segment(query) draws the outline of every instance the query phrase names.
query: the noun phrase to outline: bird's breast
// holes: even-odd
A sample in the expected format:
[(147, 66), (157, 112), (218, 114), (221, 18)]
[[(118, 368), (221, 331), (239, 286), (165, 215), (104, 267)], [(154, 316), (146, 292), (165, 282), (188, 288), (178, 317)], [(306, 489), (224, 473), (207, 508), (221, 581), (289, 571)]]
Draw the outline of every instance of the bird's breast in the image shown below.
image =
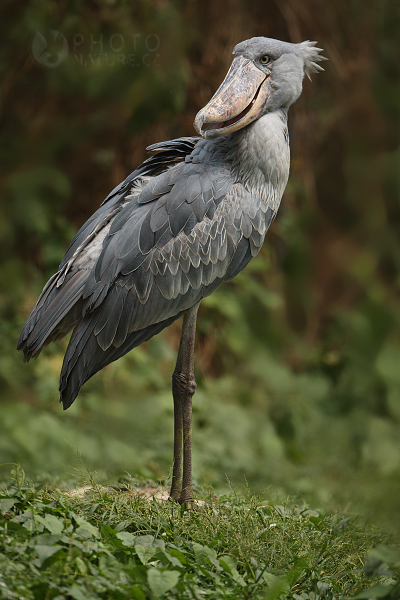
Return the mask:
[(258, 197), (264, 197), (269, 199), (275, 212), (278, 207), (288, 180), (290, 161), (290, 154), (286, 114), (283, 110), (266, 114), (247, 127), (237, 132), (232, 149), (231, 157), (232, 167), (236, 175), (236, 181), (242, 184), (252, 194)]
[(272, 185), (275, 189), (277, 194), (281, 196), (286, 186), (289, 174), (290, 160), (290, 152), (286, 119), (283, 119), (280, 112), (273, 112), (265, 115), (256, 122), (250, 132), (250, 151), (253, 155), (254, 165), (260, 172), (265, 182), (266, 186)]

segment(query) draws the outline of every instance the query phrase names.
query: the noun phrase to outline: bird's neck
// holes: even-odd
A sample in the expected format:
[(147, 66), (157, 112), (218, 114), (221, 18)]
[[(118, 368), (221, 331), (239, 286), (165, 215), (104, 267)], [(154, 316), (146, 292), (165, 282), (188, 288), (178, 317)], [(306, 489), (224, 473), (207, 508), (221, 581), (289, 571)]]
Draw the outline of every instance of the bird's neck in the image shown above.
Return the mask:
[(251, 192), (257, 192), (263, 194), (272, 192), (279, 202), (286, 186), (289, 173), (290, 159), (289, 139), (287, 125), (287, 110), (280, 109), (273, 112), (267, 113), (246, 127), (218, 140), (221, 142), (220, 151), (226, 153), (226, 159), (231, 165), (231, 170), (237, 181), (241, 183)]

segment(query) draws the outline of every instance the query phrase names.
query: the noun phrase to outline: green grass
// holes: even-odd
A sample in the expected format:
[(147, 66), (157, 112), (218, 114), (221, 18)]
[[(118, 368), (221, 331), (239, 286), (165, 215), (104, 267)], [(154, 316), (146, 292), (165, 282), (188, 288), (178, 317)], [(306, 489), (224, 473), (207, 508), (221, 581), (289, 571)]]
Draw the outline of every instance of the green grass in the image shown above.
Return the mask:
[(96, 485), (82, 498), (73, 497), (57, 487), (27, 481), (21, 467), (15, 467), (8, 481), (0, 488), (0, 598), (35, 600), (87, 600), (105, 598), (146, 600), (161, 597), (183, 599), (219, 598), (275, 600), (280, 597), (309, 600), (341, 598), (345, 597), (395, 599), (400, 597), (400, 551), (385, 545), (389, 542), (387, 534), (374, 529), (366, 529), (354, 516), (326, 515), (301, 503), (288, 500), (277, 504), (266, 498), (235, 494), (218, 498), (198, 489), (197, 494), (205, 502), (194, 511), (186, 511), (174, 503), (142, 498), (134, 492), (138, 482), (128, 478), (120, 484)]

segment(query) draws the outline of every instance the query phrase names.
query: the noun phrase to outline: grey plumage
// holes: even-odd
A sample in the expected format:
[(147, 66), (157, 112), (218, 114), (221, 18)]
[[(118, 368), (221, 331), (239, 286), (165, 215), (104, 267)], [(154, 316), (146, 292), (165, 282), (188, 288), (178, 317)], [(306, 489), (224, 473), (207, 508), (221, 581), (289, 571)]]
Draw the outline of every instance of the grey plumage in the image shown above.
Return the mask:
[[(260, 250), (268, 228), (278, 209), (289, 173), (289, 150), (287, 128), (287, 110), (300, 94), (304, 75), (322, 68), (316, 62), (322, 59), (314, 43), (292, 44), (264, 38), (254, 38), (237, 45), (234, 51), (234, 70), (196, 119), (196, 128), (203, 137), (185, 137), (152, 145), (148, 149), (154, 154), (111, 192), (101, 206), (76, 234), (61, 263), (58, 272), (49, 280), (23, 329), (17, 346), (24, 351), (26, 360), (38, 356), (43, 347), (73, 329), (64, 360), (60, 383), (60, 395), (65, 409), (71, 405), (83, 384), (100, 369), (159, 332), (215, 290), (222, 282), (233, 278)], [(235, 108), (234, 97), (226, 117), (220, 118), (219, 93), (224, 84), (229, 86), (242, 72), (258, 81), (245, 108)], [(260, 62), (265, 54), (270, 60), (267, 66)]]

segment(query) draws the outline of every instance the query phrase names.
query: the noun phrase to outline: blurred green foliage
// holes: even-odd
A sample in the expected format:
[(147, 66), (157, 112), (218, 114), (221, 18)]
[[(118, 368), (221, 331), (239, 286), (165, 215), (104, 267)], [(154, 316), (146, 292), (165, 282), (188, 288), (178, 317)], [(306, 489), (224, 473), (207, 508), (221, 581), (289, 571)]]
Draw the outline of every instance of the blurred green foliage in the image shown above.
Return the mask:
[[(282, 206), (261, 254), (235, 280), (204, 301), (200, 310), (196, 356), (198, 387), (194, 401), (194, 472), (198, 480), (225, 490), (227, 478), (240, 487), (247, 479), (254, 488), (304, 494), (326, 507), (361, 507), (373, 517), (386, 518), (391, 527), (400, 527), (400, 298), (400, 179), (399, 175), (400, 73), (398, 5), (388, 0), (335, 2), (286, 0), (278, 4), (227, 2), (228, 10), (210, 0), (118, 2), (110, 0), (14, 3), (2, 2), (0, 65), (2, 88), (1, 98), (0, 165), (2, 204), (0, 210), (0, 438), (1, 462), (20, 461), (29, 469), (65, 474), (80, 454), (97, 470), (162, 476), (168, 473), (172, 454), (172, 402), (170, 384), (179, 336), (178, 324), (98, 374), (86, 385), (72, 409), (62, 414), (56, 399), (65, 340), (48, 348), (38, 360), (25, 366), (15, 350), (19, 332), (47, 279), (55, 270), (74, 233), (113, 188), (144, 159), (147, 144), (192, 133), (193, 117), (223, 79), (234, 43), (257, 34), (295, 41), (317, 39), (330, 60), (290, 112), (292, 173)], [(68, 56), (56, 67), (43, 66), (32, 54), (32, 39), (41, 31), (51, 40), (50, 30), (59, 31), (68, 43)], [(53, 40), (56, 58), (61, 44)]]

